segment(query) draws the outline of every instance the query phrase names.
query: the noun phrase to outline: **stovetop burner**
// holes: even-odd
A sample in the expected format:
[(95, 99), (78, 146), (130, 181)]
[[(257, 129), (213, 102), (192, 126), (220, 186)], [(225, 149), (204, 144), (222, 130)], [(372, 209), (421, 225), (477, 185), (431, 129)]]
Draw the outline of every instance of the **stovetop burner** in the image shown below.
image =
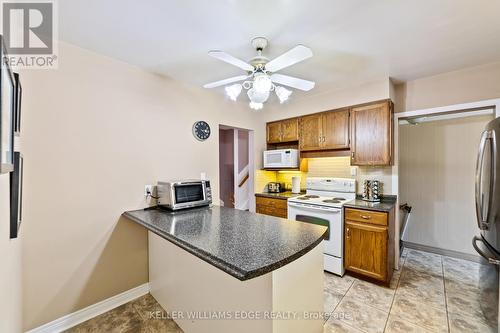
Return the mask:
[(303, 200), (307, 200), (316, 198), (320, 198), (319, 197), (318, 195), (305, 195), (303, 196), (298, 197), (295, 199)]
[(346, 199), (342, 197), (337, 197), (333, 198), (333, 200), (345, 201)]
[(325, 199), (327, 200), (323, 200), (322, 202), (327, 203), (341, 203), (341, 201), (334, 199)]

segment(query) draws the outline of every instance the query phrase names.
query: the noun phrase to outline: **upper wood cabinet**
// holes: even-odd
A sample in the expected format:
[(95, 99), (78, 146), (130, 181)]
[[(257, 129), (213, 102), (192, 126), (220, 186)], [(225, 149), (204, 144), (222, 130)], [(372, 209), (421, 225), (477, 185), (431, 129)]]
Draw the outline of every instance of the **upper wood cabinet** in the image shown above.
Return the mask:
[(393, 118), (393, 111), (392, 102), (388, 101), (351, 108), (351, 165), (392, 165), (393, 136), (392, 130)]
[(349, 148), (349, 111), (347, 110), (342, 110), (325, 112), (301, 117), (300, 120), (300, 147), (302, 151), (340, 149), (345, 149)]
[(324, 113), (322, 119), (322, 149), (344, 149), (349, 148), (349, 110), (343, 110), (341, 111), (332, 111)]
[(277, 143), (286, 142), (297, 141), (299, 136), (298, 133), (298, 120), (299, 119), (295, 118), (279, 121), (267, 123), (267, 129), (266, 127), (267, 135), (267, 143)]
[(300, 128), (299, 132), (300, 138), (300, 149), (304, 151), (311, 150), (317, 150), (321, 148), (322, 119), (322, 114), (312, 114), (314, 115), (304, 116), (300, 118)]

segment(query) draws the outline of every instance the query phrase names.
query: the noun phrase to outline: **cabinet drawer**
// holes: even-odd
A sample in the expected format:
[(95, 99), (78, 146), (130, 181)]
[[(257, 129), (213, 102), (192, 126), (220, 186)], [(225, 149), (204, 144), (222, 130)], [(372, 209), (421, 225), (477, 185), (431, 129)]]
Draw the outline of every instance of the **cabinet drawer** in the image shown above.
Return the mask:
[(287, 218), (287, 210), (268, 206), (257, 205), (256, 208), (256, 212), (262, 214), (278, 217), (285, 218)]
[(256, 197), (256, 204), (259, 205), (263, 206), (267, 206), (271, 208), (282, 209), (286, 211), (287, 209), (287, 200), (283, 199), (276, 199), (264, 197)]
[(389, 225), (388, 224), (388, 218), (387, 213), (367, 210), (362, 210), (349, 208), (345, 208), (345, 219), (348, 220), (367, 223), (385, 226)]

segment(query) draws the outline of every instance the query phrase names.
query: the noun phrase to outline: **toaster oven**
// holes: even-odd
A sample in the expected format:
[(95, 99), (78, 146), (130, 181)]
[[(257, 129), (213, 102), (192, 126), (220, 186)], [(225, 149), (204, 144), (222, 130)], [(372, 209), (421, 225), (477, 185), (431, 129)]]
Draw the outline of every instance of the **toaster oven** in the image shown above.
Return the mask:
[(172, 210), (176, 210), (210, 205), (212, 202), (212, 196), (210, 184), (209, 180), (181, 180), (179, 181), (167, 181), (165, 182), (159, 181), (157, 186), (158, 202), (158, 206)]

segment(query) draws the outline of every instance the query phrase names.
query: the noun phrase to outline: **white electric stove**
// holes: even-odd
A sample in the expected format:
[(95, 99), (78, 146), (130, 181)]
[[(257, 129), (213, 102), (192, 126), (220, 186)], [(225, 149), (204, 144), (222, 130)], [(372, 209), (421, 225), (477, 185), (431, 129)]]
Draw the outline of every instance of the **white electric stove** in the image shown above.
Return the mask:
[(324, 269), (338, 275), (343, 276), (344, 272), (343, 257), (344, 243), (343, 245), (344, 237), (343, 215), (342, 208), (343, 204), (356, 198), (356, 182), (354, 179), (336, 178), (327, 178), (309, 177), (306, 182), (307, 186), (305, 195), (291, 198), (288, 199), (288, 219), (309, 223), (327, 226), (330, 232), (324, 242)]

